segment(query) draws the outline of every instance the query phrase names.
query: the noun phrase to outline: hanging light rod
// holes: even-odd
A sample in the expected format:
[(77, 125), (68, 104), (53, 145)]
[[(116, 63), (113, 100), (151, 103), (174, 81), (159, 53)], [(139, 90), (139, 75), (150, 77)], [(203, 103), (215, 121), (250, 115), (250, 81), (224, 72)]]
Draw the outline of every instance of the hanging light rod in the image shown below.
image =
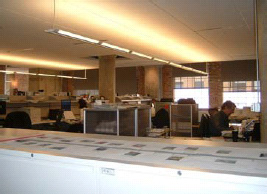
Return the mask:
[(118, 46), (103, 42), (102, 41), (101, 46), (102, 46), (113, 49), (128, 53), (131, 51), (128, 49), (123, 48)]
[(0, 73), (12, 74), (16, 74), (29, 75), (39, 76), (50, 77), (66, 78), (73, 79), (88, 79), (85, 77), (77, 77), (71, 76), (57, 75), (47, 74), (37, 73), (21, 72), (14, 71), (4, 70), (0, 70)]
[(141, 57), (147, 58), (148, 59), (152, 59), (153, 57), (140, 53), (133, 51), (131, 51), (131, 54)]
[(64, 78), (72, 79), (74, 77), (70, 76), (58, 75), (57, 76), (57, 77)]
[(188, 67), (178, 64), (165, 60), (158, 58), (146, 55), (138, 52), (132, 51), (128, 49), (120, 47), (116, 45), (111, 44), (101, 41), (93, 39), (80, 35), (70, 32), (58, 29), (47, 29), (49, 30), (45, 30), (45, 32), (58, 35), (65, 37), (66, 37), (79, 40), (85, 42), (92, 44), (96, 44), (101, 46), (107, 48), (113, 49), (118, 51), (127, 53), (152, 60), (167, 64), (169, 64), (175, 67), (201, 74), (207, 75), (208, 73), (203, 71)]
[(100, 43), (100, 41), (86, 37), (73, 33), (66, 31), (58, 29), (49, 29), (44, 31), (46, 32), (59, 35), (66, 37), (72, 38), (75, 39), (82, 41), (91, 43), (96, 44)]

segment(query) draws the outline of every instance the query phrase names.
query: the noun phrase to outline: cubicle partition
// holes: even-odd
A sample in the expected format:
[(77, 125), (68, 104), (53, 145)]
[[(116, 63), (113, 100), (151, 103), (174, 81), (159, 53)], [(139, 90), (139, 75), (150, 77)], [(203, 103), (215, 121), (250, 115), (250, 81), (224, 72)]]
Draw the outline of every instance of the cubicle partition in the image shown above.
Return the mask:
[(150, 106), (140, 106), (138, 107), (101, 107), (85, 109), (84, 129), (84, 133), (89, 133), (106, 134), (122, 136), (146, 136), (146, 130), (151, 127), (151, 111)]
[[(43, 101), (45, 102), (40, 101), (40, 102), (33, 103), (35, 102), (7, 102), (6, 107), (7, 111), (6, 112), (7, 114), (11, 112), (16, 111), (22, 108), (26, 108), (30, 107), (37, 108), (41, 109), (41, 118), (48, 118), (50, 109), (61, 109), (61, 101)], [(78, 106), (78, 102), (76, 101), (71, 101), (71, 108), (72, 112), (76, 115), (80, 114), (80, 112)]]
[(198, 122), (198, 104), (173, 104), (171, 105), (170, 114), (170, 127), (172, 130), (174, 135), (177, 136), (193, 136), (193, 125), (196, 125)]

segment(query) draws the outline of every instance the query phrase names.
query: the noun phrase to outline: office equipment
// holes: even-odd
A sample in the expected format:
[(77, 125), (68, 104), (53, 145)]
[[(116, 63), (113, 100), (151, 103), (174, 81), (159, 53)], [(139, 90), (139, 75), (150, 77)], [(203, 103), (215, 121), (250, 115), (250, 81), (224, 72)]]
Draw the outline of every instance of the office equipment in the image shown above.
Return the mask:
[(49, 114), (48, 118), (51, 120), (56, 120), (57, 118), (58, 113), (60, 112), (60, 109), (49, 109)]
[(61, 100), (61, 109), (64, 111), (71, 111), (71, 100)]

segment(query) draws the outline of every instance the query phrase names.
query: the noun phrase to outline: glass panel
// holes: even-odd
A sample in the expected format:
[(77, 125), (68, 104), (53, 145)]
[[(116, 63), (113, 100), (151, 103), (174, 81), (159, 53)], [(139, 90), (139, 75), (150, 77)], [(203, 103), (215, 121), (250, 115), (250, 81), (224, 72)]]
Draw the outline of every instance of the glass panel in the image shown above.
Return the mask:
[(203, 83), (204, 83), (203, 87), (206, 88), (210, 87), (209, 86), (208, 79), (207, 75), (206, 77), (202, 77)]
[(199, 106), (199, 108), (208, 108), (209, 106), (209, 92), (208, 88), (204, 88), (206, 89), (175, 89), (174, 92), (174, 97), (175, 102), (182, 98), (193, 98)]
[(258, 101), (258, 93), (256, 92), (224, 92), (223, 95), (223, 101), (231, 100), (232, 101), (236, 104), (237, 108), (243, 108), (244, 106), (249, 107), (251, 107), (253, 103), (257, 103)]
[(187, 88), (188, 86), (188, 81), (187, 77), (181, 77), (181, 82), (183, 82), (183, 88)]

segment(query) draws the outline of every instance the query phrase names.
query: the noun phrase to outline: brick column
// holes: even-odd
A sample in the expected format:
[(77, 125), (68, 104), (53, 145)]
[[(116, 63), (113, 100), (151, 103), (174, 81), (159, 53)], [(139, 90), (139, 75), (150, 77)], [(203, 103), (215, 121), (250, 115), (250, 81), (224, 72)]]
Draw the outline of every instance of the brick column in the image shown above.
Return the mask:
[(222, 105), (223, 101), (223, 84), (221, 78), (221, 63), (217, 62), (212, 62), (208, 63), (209, 89), (209, 106), (210, 108), (219, 107)]
[(142, 66), (138, 66), (137, 68), (136, 66), (136, 71), (137, 87), (137, 93), (141, 95), (145, 95), (145, 68)]
[(163, 98), (173, 98), (173, 84), (172, 69), (173, 69), (172, 66), (166, 65), (165, 64), (162, 68), (162, 83), (163, 95), (162, 93)]
[(114, 55), (108, 55), (106, 56), (100, 56), (99, 61), (99, 94), (100, 96), (104, 96), (107, 99), (112, 103), (116, 102), (115, 101), (116, 82), (116, 75), (115, 62), (116, 56)]
[(145, 93), (150, 95), (151, 97), (152, 98), (156, 98), (154, 99), (160, 100), (159, 97), (160, 99), (159, 93), (160, 95), (160, 80), (159, 67), (157, 66), (149, 66), (145, 67)]
[[(5, 73), (0, 73), (0, 94), (4, 94), (5, 90)], [(0, 65), (0, 70), (5, 70), (6, 68), (6, 66), (2, 65)]]
[(266, 77), (267, 71), (267, 16), (266, 12), (267, 8), (267, 0), (257, 0), (257, 10), (258, 16), (257, 20), (258, 26), (258, 40), (259, 60), (259, 74), (261, 89), (261, 128), (260, 126), (261, 132), (261, 142), (263, 143), (267, 143), (267, 75)]

